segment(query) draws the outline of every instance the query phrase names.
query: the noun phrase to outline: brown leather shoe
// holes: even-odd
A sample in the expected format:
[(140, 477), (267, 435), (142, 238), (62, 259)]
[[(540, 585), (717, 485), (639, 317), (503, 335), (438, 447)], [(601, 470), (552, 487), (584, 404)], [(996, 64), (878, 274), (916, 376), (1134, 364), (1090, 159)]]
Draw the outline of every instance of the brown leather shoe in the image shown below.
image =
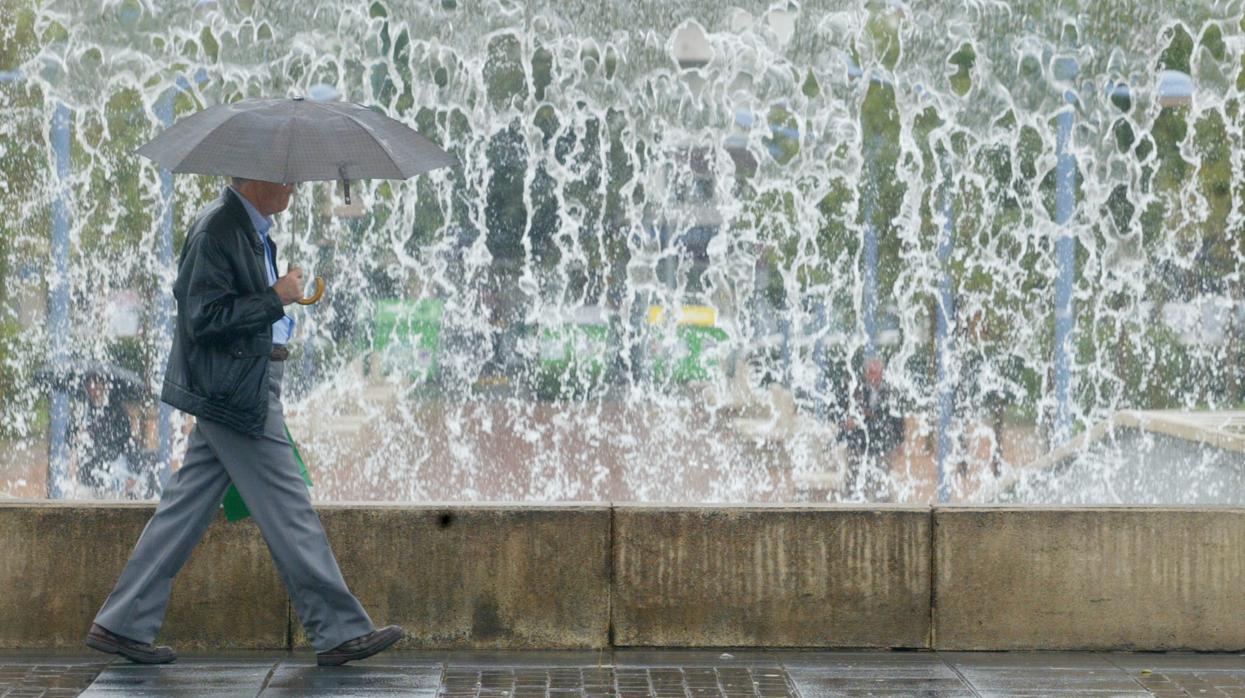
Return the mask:
[(388, 648), (404, 637), (404, 632), (399, 625), (389, 625), (362, 636), (345, 642), (333, 649), (317, 653), (317, 663), (321, 666), (335, 666), (343, 664), (348, 661), (353, 661), (367, 658)]
[(150, 644), (138, 642), (122, 636), (117, 635), (97, 624), (93, 624), (89, 631), (85, 642), (87, 646), (105, 653), (119, 654), (136, 663), (149, 664), (161, 664), (173, 662), (178, 658), (172, 647), (164, 646), (155, 646)]

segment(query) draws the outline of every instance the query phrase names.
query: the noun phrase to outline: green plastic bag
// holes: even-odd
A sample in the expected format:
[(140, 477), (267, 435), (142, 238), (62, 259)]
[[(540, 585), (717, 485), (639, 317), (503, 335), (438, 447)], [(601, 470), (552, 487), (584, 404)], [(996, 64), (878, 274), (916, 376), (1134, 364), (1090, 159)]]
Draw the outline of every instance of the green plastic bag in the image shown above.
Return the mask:
[[(222, 504), (226, 518), (230, 522), (237, 521), (249, 517), (250, 513), (235, 485), (231, 484), (226, 493)], [(301, 474), (308, 488), (312, 488), (312, 482), (302, 457), (294, 443), (287, 427), (284, 428), (287, 439), (291, 446)]]

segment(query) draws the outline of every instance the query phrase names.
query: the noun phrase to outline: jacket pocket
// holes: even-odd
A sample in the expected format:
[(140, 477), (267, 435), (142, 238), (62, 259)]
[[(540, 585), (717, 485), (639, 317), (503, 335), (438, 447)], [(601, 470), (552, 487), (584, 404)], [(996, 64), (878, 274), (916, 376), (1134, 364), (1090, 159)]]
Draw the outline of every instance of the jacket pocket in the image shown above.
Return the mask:
[(237, 361), (223, 347), (195, 346), (188, 354), (187, 366), (189, 370), (191, 390), (199, 394), (212, 398), (218, 398), (228, 393), (236, 384), (238, 373)]
[(215, 373), (219, 376), (214, 385), (210, 386), (209, 394), (218, 399), (228, 399), (235, 394), (242, 379), (245, 374), (244, 365), (248, 360), (236, 358), (231, 355), (220, 356), (221, 369)]
[(266, 374), (267, 358), (272, 348), (270, 331), (238, 339), (228, 345), (228, 353), (230, 368), (225, 389), (219, 396), (232, 404), (248, 404), (254, 401), (266, 388), (264, 380)]
[(227, 391), (220, 396), (225, 402), (243, 409), (251, 409), (264, 400), (265, 392), (268, 388), (266, 379), (267, 375), (268, 361), (265, 357), (246, 356), (234, 359), (234, 373)]

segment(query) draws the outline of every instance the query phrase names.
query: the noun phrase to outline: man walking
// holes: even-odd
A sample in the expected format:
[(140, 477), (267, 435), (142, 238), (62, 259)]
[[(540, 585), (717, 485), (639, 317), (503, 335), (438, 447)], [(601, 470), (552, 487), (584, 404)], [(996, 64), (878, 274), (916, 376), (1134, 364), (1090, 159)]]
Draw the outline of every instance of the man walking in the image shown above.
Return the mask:
[(199, 215), (185, 242), (173, 291), (177, 306), (176, 330), (161, 395), (163, 401), (198, 418), (181, 468), (168, 480), (155, 513), (143, 531), (115, 587), (97, 615), (85, 641), (88, 646), (142, 663), (166, 663), (177, 659), (171, 648), (152, 644), (164, 618), (173, 579), (214, 517), (231, 482), (235, 485), (260, 528), (321, 665), (337, 665), (381, 652), (404, 636), (396, 624), (378, 629), (347, 587), (314, 509), (284, 430), (281, 384), (293, 321), (282, 308), (301, 297), (304, 277), (297, 267), (278, 279), (275, 265), (276, 247), (268, 235), (273, 215), (288, 208), (293, 185), (234, 178), (232, 185)]

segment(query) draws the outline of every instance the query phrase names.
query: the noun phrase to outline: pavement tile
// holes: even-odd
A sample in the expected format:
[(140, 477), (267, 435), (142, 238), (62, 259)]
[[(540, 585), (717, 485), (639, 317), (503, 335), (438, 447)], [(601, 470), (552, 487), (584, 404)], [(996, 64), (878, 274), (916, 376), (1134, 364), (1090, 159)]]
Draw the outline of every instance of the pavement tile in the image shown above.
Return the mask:
[(613, 651), (613, 662), (615, 666), (667, 666), (690, 667), (745, 665), (781, 665), (783, 658), (789, 652), (780, 650), (697, 650), (689, 649), (659, 650), (635, 648), (621, 648)]
[(983, 696), (1005, 696), (1012, 697), (1045, 695), (1058, 696), (1072, 695), (1093, 696), (1147, 696), (1152, 695), (1134, 677), (1111, 662), (1100, 653), (1034, 652), (939, 652), (939, 656), (950, 664), (976, 692)]
[(929, 651), (888, 651), (866, 650), (805, 650), (776, 652), (776, 658), (780, 659), (782, 666), (789, 668), (815, 668), (844, 663), (875, 663), (905, 665), (918, 665), (943, 662), (940, 658), (940, 653)]
[(283, 664), (275, 670), (260, 698), (291, 698), (347, 697), (375, 695), (436, 696), (442, 673), (439, 667), (420, 667), (392, 666), (379, 662), (372, 664), (366, 661), (335, 667), (320, 667), (312, 665)]
[(991, 668), (1029, 668), (1039, 670), (1118, 668), (1105, 653), (1085, 652), (1050, 652), (1028, 651), (994, 652), (950, 652), (940, 651), (933, 654), (952, 665), (984, 669)]
[(999, 690), (976, 688), (975, 693), (982, 698), (1074, 698), (1080, 696), (1087, 698), (1151, 698), (1153, 694), (1144, 690), (1128, 691), (1121, 690), (1117, 691), (1094, 692), (1074, 689), (1070, 690), (1063, 690), (1044, 687), (1012, 690)]
[(1019, 675), (965, 673), (964, 678), (972, 688), (984, 694), (1008, 694), (1034, 691), (1055, 694), (1073, 693), (1083, 695), (1147, 695), (1147, 691), (1137, 682), (1128, 677), (1114, 676), (1115, 677), (1070, 675), (1043, 675), (1029, 674)]
[(86, 698), (113, 698), (120, 696), (139, 698), (223, 697), (234, 696), (255, 698), (277, 662), (270, 660), (254, 660), (246, 663), (217, 661), (187, 660), (183, 659), (171, 664), (160, 665), (112, 664), (103, 671), (82, 695)]
[(1173, 652), (1171, 653), (1103, 653), (1103, 658), (1120, 668), (1128, 670), (1179, 671), (1194, 672), (1227, 671), (1245, 674), (1245, 654), (1238, 653), (1224, 654), (1184, 653)]
[(927, 664), (906, 663), (898, 664), (879, 662), (860, 662), (856, 661), (836, 663), (821, 667), (788, 668), (788, 673), (797, 682), (834, 678), (869, 678), (876, 677), (901, 678), (924, 678), (928, 679), (953, 678), (958, 676), (951, 667), (940, 661), (935, 660)]
[(663, 664), (659, 665), (552, 667), (541, 669), (530, 666), (517, 669), (510, 667), (472, 667), (450, 666), (445, 673), (439, 695), (443, 698), (591, 698), (792, 698), (795, 692), (780, 666), (763, 667), (748, 665), (716, 666), (671, 666)]
[(905, 698), (977, 698), (977, 694), (966, 688), (956, 688), (949, 691), (939, 691), (939, 689), (928, 689), (928, 691), (913, 691), (913, 689), (901, 689), (901, 691), (890, 691), (890, 689), (866, 688), (854, 688), (826, 693), (814, 694), (819, 698), (859, 698), (870, 697)]
[[(600, 650), (540, 651), (484, 651), (462, 650), (436, 652), (427, 651), (416, 653), (407, 653), (413, 658), (418, 658), (424, 661), (431, 660), (457, 668), (464, 667), (509, 667), (514, 670), (529, 667), (555, 668), (562, 667), (606, 666), (610, 664), (611, 650)], [(404, 653), (393, 653), (400, 657)]]
[(923, 696), (972, 695), (971, 690), (945, 662), (933, 653), (823, 652), (821, 662), (810, 656), (783, 663), (802, 698), (831, 698), (837, 696), (864, 695), (918, 695)]
[(0, 696), (7, 698), (68, 698), (79, 695), (110, 662), (101, 655), (93, 653), (87, 657), (64, 654), (31, 654), (28, 661), (23, 661), (21, 655), (7, 651), (4, 655), (4, 661), (19, 662), (14, 664), (0, 664)]

